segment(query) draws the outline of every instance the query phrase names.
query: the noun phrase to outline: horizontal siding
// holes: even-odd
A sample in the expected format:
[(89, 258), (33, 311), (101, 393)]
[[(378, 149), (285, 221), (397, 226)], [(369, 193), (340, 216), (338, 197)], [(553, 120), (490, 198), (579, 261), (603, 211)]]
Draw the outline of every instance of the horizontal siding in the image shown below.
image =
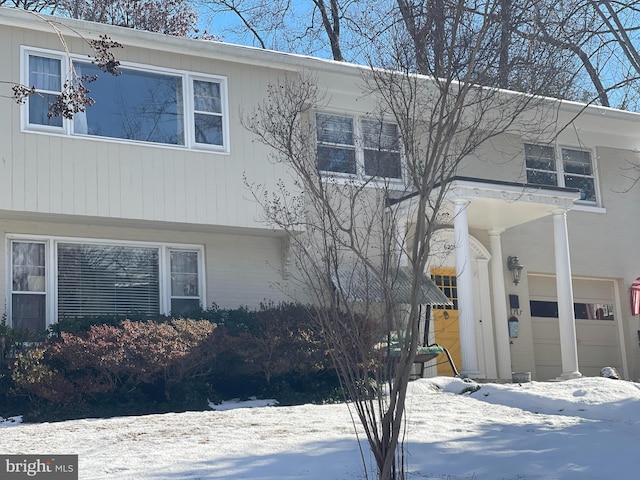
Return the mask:
[[(251, 180), (263, 183), (272, 188), (280, 178), (286, 178), (284, 169), (273, 165), (267, 157), (266, 151), (241, 124), (241, 112), (250, 112), (265, 96), (267, 82), (276, 80), (282, 72), (272, 69), (241, 65), (161, 52), (126, 47), (117, 52), (119, 60), (226, 76), (228, 80), (230, 144), (230, 155), (151, 145), (136, 145), (117, 141), (67, 137), (20, 131), (20, 107), (8, 99), (0, 99), (4, 106), (0, 120), (0, 142), (3, 146), (0, 161), (0, 210), (49, 213), (236, 227), (266, 228), (243, 181), (244, 173)], [(11, 78), (4, 79), (19, 82), (21, 45), (60, 50), (55, 35), (44, 32), (26, 32), (0, 25), (0, 38), (3, 46), (0, 56), (3, 65), (11, 65)], [(87, 46), (77, 39), (69, 39), (72, 52), (88, 53)]]
[[(138, 228), (56, 222), (20, 220), (1, 220), (0, 225), (0, 237), (4, 240), (7, 234), (22, 235), (41, 235), (87, 239), (133, 241), (160, 243), (172, 243), (202, 245), (204, 249), (207, 287), (206, 295), (207, 307), (214, 303), (225, 308), (235, 308), (241, 306), (256, 308), (264, 301), (278, 302), (291, 299), (283, 292), (282, 263), (282, 239), (272, 236), (254, 236), (231, 233), (210, 233), (199, 231), (188, 231), (166, 230), (141, 224)], [(5, 272), (4, 266), (7, 260), (6, 241), (1, 241), (0, 246), (0, 271)], [(0, 291), (7, 293), (6, 276), (0, 275)]]

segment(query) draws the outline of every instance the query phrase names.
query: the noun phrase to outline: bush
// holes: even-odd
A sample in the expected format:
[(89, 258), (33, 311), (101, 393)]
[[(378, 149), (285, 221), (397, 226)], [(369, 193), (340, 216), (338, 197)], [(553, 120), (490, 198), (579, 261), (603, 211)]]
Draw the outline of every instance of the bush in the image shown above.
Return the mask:
[(177, 385), (194, 377), (203, 370), (216, 354), (211, 348), (213, 334), (216, 325), (206, 321), (174, 319), (166, 323), (122, 321), (119, 326), (92, 325), (87, 332), (71, 333), (61, 332), (59, 336), (50, 338), (41, 346), (18, 355), (12, 377), (17, 388), (33, 397), (67, 407), (104, 402), (106, 398), (124, 404), (133, 396), (146, 397), (146, 402), (170, 402), (170, 391)]
[(30, 399), (28, 419), (50, 420), (86, 416), (119, 415), (206, 408), (208, 400), (258, 395), (278, 399), (281, 404), (335, 401), (342, 398), (337, 377), (327, 349), (322, 342), (309, 308), (296, 304), (264, 304), (256, 312), (244, 308), (225, 310), (214, 305), (209, 309), (192, 312), (191, 319), (160, 317), (153, 320), (134, 321), (115, 317), (97, 317), (63, 320), (51, 328), (51, 335), (43, 342), (19, 353), (11, 375), (0, 376), (0, 387)]
[(246, 374), (261, 374), (268, 386), (271, 382), (272, 378), (290, 373), (302, 373), (311, 374), (330, 367), (325, 349), (314, 326), (314, 321), (307, 308), (297, 304), (261, 305), (260, 310), (244, 315), (233, 315), (221, 327), (221, 335), (227, 338), (224, 344), (238, 354), (244, 364)]

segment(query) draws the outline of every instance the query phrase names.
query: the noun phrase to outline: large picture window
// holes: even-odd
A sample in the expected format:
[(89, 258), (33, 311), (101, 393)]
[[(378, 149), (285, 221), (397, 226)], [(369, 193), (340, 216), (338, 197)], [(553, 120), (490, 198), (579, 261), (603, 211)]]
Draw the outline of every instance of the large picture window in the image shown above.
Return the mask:
[(29, 96), (23, 111), (25, 128), (71, 135), (84, 135), (121, 140), (226, 151), (228, 147), (228, 128), (225, 78), (160, 69), (148, 66), (126, 65), (119, 67), (120, 75), (115, 76), (104, 72), (97, 66), (82, 59), (72, 57), (73, 67), (77, 76), (93, 80), (88, 82), (89, 96), (96, 102), (83, 112), (75, 113), (73, 120), (49, 116), (50, 107), (60, 92), (71, 66), (68, 56), (38, 50), (24, 49), (24, 62), (26, 66), (24, 83), (35, 87), (37, 94)]
[(160, 313), (159, 270), (159, 248), (110, 245), (72, 244), (60, 243), (57, 246), (57, 266), (58, 314), (59, 318), (105, 315), (125, 315), (133, 312), (151, 316)]
[(184, 145), (184, 113), (182, 77), (178, 76), (125, 68), (121, 68), (121, 75), (115, 76), (103, 73), (96, 65), (76, 61), (74, 64), (78, 75), (94, 76), (98, 79), (89, 85), (91, 98), (97, 102), (84, 112), (74, 115), (73, 124), (74, 133), (130, 140), (177, 145)]
[(121, 244), (82, 242), (51, 238), (39, 239), (12, 239), (10, 253), (12, 278), (10, 315), (13, 326), (39, 332), (58, 319), (65, 318), (138, 314), (145, 316), (170, 313), (179, 315), (191, 312), (204, 304), (201, 248), (184, 246)]
[(558, 153), (553, 146), (543, 145), (525, 144), (525, 157), (527, 177), (527, 183), (532, 184), (566, 187), (579, 189), (581, 194), (580, 201), (596, 203), (595, 175), (590, 153), (589, 151), (562, 147)]
[(316, 117), (317, 157), (318, 169), (323, 172), (351, 175), (369, 179), (373, 177), (402, 180), (398, 125), (369, 119), (359, 119), (351, 117), (318, 113)]

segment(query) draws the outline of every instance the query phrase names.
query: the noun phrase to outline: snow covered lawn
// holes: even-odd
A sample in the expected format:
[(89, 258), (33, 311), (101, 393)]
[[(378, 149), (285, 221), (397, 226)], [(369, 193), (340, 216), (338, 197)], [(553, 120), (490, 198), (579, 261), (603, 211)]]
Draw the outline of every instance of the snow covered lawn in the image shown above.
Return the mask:
[[(640, 477), (640, 384), (601, 378), (586, 378), (559, 383), (485, 384), (474, 394), (458, 394), (469, 385), (456, 379), (439, 377), (412, 382), (407, 409), (407, 463), (413, 479), (471, 480), (636, 479)], [(18, 424), (6, 422), (0, 432), (0, 453), (79, 454), (80, 479), (252, 479), (347, 480), (365, 478), (352, 419), (346, 405), (280, 407), (266, 406), (254, 401), (249, 408), (227, 403), (219, 410), (105, 419), (91, 419), (45, 424)], [(375, 478), (375, 468), (362, 435), (361, 440), (370, 477)]]

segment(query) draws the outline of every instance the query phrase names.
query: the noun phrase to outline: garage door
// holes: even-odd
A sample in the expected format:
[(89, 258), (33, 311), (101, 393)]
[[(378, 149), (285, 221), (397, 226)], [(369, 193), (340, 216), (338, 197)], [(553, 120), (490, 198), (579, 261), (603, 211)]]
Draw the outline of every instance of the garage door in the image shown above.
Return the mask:
[[(622, 373), (622, 368), (618, 336), (617, 320), (614, 315), (614, 301), (613, 282), (605, 280), (574, 280), (573, 284), (579, 371), (586, 376), (598, 376), (603, 366), (612, 366)], [(562, 374), (555, 278), (531, 275), (528, 277), (532, 320), (533, 341), (537, 380), (554, 379)]]

